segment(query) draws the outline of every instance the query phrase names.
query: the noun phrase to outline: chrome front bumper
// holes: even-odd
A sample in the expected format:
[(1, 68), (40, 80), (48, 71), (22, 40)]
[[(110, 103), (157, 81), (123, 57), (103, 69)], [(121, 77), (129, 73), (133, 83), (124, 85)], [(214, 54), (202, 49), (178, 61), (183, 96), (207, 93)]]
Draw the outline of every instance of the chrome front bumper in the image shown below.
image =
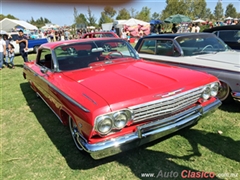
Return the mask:
[(240, 102), (240, 92), (232, 92), (232, 96), (234, 100)]
[(77, 140), (80, 146), (87, 152), (95, 159), (99, 159), (113, 155), (139, 146), (155, 140), (172, 133), (181, 129), (185, 127), (190, 126), (196, 124), (198, 120), (202, 117), (215, 110), (221, 105), (221, 101), (217, 100), (212, 103), (204, 107), (200, 106), (200, 105), (189, 109), (185, 111), (164, 119), (162, 119), (142, 125), (137, 127), (137, 131), (117, 138), (108, 140), (100, 143), (92, 144), (87, 143), (81, 136), (78, 136)]

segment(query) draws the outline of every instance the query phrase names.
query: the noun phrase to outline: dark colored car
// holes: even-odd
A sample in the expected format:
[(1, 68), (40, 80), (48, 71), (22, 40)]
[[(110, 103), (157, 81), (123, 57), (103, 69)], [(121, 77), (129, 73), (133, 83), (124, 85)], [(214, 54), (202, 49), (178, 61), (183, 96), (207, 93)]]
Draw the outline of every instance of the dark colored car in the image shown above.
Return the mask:
[(229, 25), (225, 26), (220, 26), (214, 27), (210, 29), (206, 29), (202, 32), (206, 32), (213, 33), (221, 39), (229, 46), (233, 49), (236, 50), (240, 50), (240, 25)]

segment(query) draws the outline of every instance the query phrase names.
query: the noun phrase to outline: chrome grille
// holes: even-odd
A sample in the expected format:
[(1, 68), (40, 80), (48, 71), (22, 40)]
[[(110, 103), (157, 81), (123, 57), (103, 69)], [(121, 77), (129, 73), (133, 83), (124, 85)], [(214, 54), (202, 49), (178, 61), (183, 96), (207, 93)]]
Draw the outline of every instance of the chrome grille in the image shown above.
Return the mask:
[(199, 88), (198, 88), (188, 91), (172, 96), (158, 100), (138, 105), (130, 107), (129, 107), (133, 112), (133, 122), (137, 122), (154, 118), (164, 116), (171, 115), (182, 110), (183, 109), (192, 105), (196, 103), (199, 99), (200, 98), (203, 91), (203, 87)]

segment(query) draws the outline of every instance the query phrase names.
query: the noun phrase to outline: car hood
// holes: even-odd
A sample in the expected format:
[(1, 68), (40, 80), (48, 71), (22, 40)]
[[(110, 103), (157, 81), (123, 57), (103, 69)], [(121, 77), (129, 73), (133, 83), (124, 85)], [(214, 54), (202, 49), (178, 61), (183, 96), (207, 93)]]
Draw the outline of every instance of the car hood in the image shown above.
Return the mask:
[[(210, 79), (216, 79), (213, 76), (203, 73), (187, 69), (165, 65), (153, 62), (147, 62), (142, 60), (136, 61), (135, 61), (104, 65), (102, 66), (97, 66), (90, 68), (68, 72), (63, 72), (64, 75), (76, 82), (80, 85), (84, 86), (95, 93), (106, 101), (110, 106), (112, 110), (114, 110), (150, 101), (155, 100), (165, 94), (174, 91), (181, 89), (184, 91), (203, 85), (210, 82)], [(93, 96), (88, 98), (94, 98)]]
[(240, 53), (235, 51), (228, 51), (224, 52), (220, 52), (215, 54), (209, 54), (197, 56), (196, 59), (202, 60), (204, 63), (204, 61), (211, 64), (218, 64), (218, 66), (216, 67), (223, 68), (231, 68), (240, 70)]

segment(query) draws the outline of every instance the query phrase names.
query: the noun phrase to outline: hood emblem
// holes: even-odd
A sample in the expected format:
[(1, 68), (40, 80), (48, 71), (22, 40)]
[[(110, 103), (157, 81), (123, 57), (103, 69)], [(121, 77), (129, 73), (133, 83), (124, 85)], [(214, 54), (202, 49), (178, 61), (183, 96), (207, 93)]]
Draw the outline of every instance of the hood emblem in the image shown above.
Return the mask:
[(153, 97), (159, 98), (159, 97), (163, 98), (175, 95), (176, 94), (181, 92), (184, 88), (182, 88), (168, 93), (166, 94), (158, 94)]

